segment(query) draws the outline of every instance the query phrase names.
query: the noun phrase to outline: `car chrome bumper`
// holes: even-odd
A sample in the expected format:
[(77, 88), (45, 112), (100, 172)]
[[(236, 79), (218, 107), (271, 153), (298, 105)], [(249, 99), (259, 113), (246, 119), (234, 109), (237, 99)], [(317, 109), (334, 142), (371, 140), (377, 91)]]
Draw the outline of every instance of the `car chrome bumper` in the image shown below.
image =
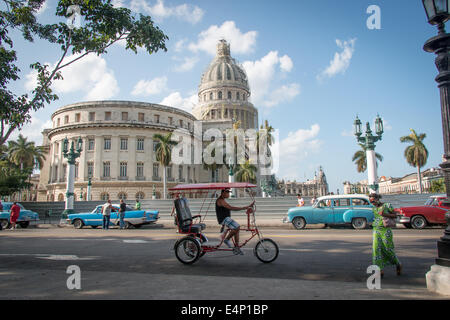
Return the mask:
[(410, 218), (405, 216), (400, 216), (402, 217), (398, 217), (397, 220), (398, 223), (410, 223)]
[(283, 223), (289, 223), (290, 222), (288, 217), (284, 217), (282, 220)]

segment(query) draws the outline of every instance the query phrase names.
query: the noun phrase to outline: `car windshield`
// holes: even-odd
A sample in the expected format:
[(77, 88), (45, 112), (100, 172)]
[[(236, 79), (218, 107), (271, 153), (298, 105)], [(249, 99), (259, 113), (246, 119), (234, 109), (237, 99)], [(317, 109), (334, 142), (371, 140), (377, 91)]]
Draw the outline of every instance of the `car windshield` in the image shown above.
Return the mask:
[(432, 205), (434, 201), (434, 198), (432, 198), (428, 199), (425, 203), (425, 205)]

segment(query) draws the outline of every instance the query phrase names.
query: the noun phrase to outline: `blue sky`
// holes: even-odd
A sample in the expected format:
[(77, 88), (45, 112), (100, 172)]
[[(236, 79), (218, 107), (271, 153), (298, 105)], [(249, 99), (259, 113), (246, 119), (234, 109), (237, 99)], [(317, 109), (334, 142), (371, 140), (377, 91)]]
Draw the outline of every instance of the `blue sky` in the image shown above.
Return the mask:
[[(276, 177), (300, 181), (313, 178), (319, 166), (323, 166), (331, 191), (342, 190), (342, 182), (366, 179), (366, 173), (357, 173), (351, 157), (359, 148), (352, 133), (352, 125), (357, 113), (364, 124), (367, 120), (372, 124), (378, 112), (385, 122), (385, 131), (382, 141), (377, 143), (376, 151), (384, 156), (384, 160), (379, 166), (378, 175), (398, 177), (416, 171), (406, 163), (403, 154), (406, 144), (400, 143), (399, 136), (408, 135), (410, 128), (427, 135), (425, 142), (430, 154), (426, 168), (435, 167), (442, 161), (443, 145), (439, 92), (434, 79), (437, 73), (434, 63), (434, 55), (424, 52), (422, 46), (427, 39), (437, 34), (437, 30), (428, 24), (421, 0), (374, 1), (354, 0), (295, 1), (235, 0), (220, 1), (210, 0), (185, 1), (155, 0), (115, 0), (116, 5), (131, 8), (134, 12), (150, 15), (170, 39), (167, 43), (168, 50), (150, 56), (142, 50), (136, 55), (119, 44), (112, 47), (106, 55), (99, 57), (91, 56), (62, 73), (66, 80), (52, 87), (61, 99), (34, 114), (32, 123), (25, 125), (22, 132), (38, 143), (42, 142), (39, 132), (50, 125), (50, 116), (58, 108), (71, 103), (90, 100), (127, 100), (161, 103), (189, 110), (195, 102), (197, 90), (202, 73), (213, 58), (217, 41), (224, 37), (231, 45), (231, 54), (246, 68), (252, 93), (251, 100), (258, 109), (260, 122), (266, 119), (277, 129), (280, 154), (280, 168)], [(34, 77), (27, 66), (36, 60), (55, 64), (60, 54), (58, 48), (39, 41), (29, 44), (17, 37), (15, 43), (23, 78), (14, 85), (15, 92), (21, 94), (30, 89)], [(381, 30), (369, 30), (366, 23), (371, 14), (365, 12), (370, 5), (378, 5), (381, 11)], [(54, 22), (55, 0), (48, 0), (40, 15), (41, 21)]]

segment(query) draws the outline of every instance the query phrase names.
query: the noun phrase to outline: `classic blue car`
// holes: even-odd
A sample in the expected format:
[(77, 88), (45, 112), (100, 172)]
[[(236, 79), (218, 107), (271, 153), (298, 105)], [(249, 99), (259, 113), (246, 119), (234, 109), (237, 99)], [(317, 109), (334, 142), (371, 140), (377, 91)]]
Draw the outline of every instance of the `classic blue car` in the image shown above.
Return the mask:
[(308, 206), (290, 208), (286, 216), (283, 220), (284, 223), (292, 223), (296, 229), (304, 229), (307, 224), (322, 224), (335, 225), (350, 224), (355, 229), (365, 229), (369, 223), (373, 222), (374, 216), (368, 196), (357, 194), (351, 195), (334, 195), (319, 197), (312, 207)]
[[(136, 228), (140, 228), (142, 225), (155, 223), (159, 218), (159, 211), (154, 211), (136, 210), (126, 205), (125, 218), (124, 217), (125, 224), (125, 228), (129, 228), (133, 226)], [(103, 225), (103, 217), (101, 211), (103, 205), (98, 205), (93, 211), (89, 213), (85, 213), (69, 214), (67, 220), (68, 223), (73, 224), (75, 228), (80, 229), (84, 226), (91, 226), (92, 228), (96, 228)], [(120, 220), (118, 216), (119, 204), (113, 204), (113, 210), (110, 217), (110, 225), (120, 225)]]
[[(17, 220), (17, 224), (23, 228), (27, 228), (30, 224), (37, 225), (39, 220), (39, 216), (38, 213), (26, 209), (19, 203), (16, 204), (20, 207), (20, 214)], [(2, 228), (5, 229), (10, 226), (10, 209), (14, 202), (2, 202), (3, 207), (3, 211), (0, 211), (0, 223)]]

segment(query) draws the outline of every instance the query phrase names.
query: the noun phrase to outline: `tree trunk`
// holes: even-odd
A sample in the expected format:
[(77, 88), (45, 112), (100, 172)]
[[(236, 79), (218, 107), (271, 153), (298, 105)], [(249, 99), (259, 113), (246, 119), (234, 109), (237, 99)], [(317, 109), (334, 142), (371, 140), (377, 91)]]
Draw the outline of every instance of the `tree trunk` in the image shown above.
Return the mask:
[(421, 175), (420, 166), (417, 166), (418, 178), (419, 193), (422, 194), (423, 190), (422, 189), (422, 180)]
[(166, 168), (167, 167), (163, 166), (163, 199), (166, 199)]

